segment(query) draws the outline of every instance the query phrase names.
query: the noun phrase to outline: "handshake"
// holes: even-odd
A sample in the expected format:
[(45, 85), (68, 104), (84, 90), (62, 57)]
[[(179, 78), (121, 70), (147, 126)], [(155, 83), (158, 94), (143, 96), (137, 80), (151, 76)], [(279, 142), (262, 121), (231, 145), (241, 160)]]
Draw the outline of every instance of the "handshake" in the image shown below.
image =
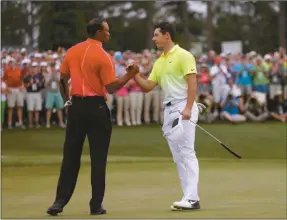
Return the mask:
[(139, 67), (134, 61), (130, 60), (129, 60), (127, 65), (126, 68), (127, 74), (131, 76), (134, 76), (139, 73)]

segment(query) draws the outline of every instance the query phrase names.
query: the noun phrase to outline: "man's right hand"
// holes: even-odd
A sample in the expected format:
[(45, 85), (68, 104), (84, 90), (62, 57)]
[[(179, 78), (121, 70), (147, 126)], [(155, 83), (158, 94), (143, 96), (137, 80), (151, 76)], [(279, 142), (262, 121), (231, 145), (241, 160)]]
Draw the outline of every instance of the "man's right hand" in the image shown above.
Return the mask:
[(138, 73), (139, 73), (139, 69), (138, 65), (137, 65), (133, 63), (133, 64), (127, 66), (126, 70), (128, 74), (134, 76)]

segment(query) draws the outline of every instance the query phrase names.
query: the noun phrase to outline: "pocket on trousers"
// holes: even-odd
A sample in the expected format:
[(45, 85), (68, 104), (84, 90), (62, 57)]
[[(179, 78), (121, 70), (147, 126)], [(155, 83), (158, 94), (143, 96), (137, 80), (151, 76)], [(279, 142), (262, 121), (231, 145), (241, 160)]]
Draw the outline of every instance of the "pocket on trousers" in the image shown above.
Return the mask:
[(169, 141), (174, 142), (180, 142), (180, 141), (183, 136), (183, 132), (182, 119), (180, 115), (179, 117), (175, 118), (171, 124), (170, 126), (171, 128), (167, 130), (164, 134), (164, 135)]

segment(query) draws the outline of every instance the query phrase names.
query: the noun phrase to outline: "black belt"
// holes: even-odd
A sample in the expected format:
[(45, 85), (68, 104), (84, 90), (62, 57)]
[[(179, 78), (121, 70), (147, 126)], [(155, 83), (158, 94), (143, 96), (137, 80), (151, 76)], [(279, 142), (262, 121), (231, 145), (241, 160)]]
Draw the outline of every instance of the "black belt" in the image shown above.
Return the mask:
[(75, 99), (75, 100), (79, 99), (92, 100), (105, 101), (105, 98), (102, 96), (87, 96), (74, 95), (72, 96), (72, 100)]

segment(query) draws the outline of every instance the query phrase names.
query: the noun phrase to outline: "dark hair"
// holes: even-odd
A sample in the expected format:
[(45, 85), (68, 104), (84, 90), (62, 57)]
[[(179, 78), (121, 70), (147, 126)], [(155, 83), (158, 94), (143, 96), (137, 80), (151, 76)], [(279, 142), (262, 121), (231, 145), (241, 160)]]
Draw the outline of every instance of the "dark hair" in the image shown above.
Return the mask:
[(164, 34), (169, 33), (172, 41), (174, 41), (175, 35), (175, 31), (172, 25), (173, 24), (171, 24), (167, 22), (162, 22), (154, 26), (155, 29), (159, 28), (161, 33)]
[(88, 37), (94, 37), (96, 33), (98, 30), (102, 30), (103, 26), (103, 22), (105, 22), (105, 20), (99, 17), (96, 17), (89, 21), (86, 27), (86, 32), (87, 30)]

